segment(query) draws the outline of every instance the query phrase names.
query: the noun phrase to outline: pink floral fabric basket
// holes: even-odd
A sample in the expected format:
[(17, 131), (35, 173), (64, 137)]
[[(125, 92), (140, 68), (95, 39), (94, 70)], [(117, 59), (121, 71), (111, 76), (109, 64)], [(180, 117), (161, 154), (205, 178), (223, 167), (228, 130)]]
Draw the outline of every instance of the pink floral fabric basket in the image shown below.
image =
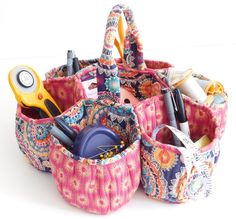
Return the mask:
[[(16, 116), (16, 136), (20, 149), (32, 165), (40, 171), (52, 172), (58, 191), (67, 202), (72, 205), (93, 213), (104, 214), (117, 210), (131, 199), (139, 185), (140, 179), (146, 194), (155, 199), (176, 203), (184, 202), (189, 199), (194, 199), (199, 196), (208, 196), (211, 190), (211, 174), (220, 154), (219, 141), (224, 131), (226, 119), (227, 102), (212, 107), (194, 102), (189, 97), (184, 97), (191, 134), (191, 140), (172, 127), (163, 125), (168, 123), (161, 89), (168, 86), (161, 74), (174, 66), (166, 62), (143, 60), (143, 50), (138, 30), (134, 21), (133, 14), (129, 7), (122, 5), (116, 5), (111, 11), (108, 17), (102, 54), (100, 58), (86, 61), (80, 61), (80, 69), (74, 76), (67, 76), (67, 69), (65, 65), (53, 69), (46, 74), (44, 86), (57, 103), (63, 112), (59, 117), (63, 118), (68, 124), (79, 131), (90, 124), (102, 124), (110, 128), (120, 136), (128, 146), (124, 151), (113, 157), (102, 160), (87, 159), (73, 155), (55, 138), (50, 134), (49, 129), (54, 123), (54, 118), (40, 119), (38, 113), (32, 109), (21, 108), (18, 104)], [(123, 13), (128, 25), (125, 38), (123, 62), (112, 57), (112, 52), (119, 19)], [(138, 104), (130, 105), (124, 104), (120, 94), (123, 88), (128, 91), (138, 100)], [(194, 142), (200, 138), (204, 133), (209, 137), (210, 143), (202, 148), (196, 148)], [(87, 81), (95, 81), (97, 98), (90, 98), (87, 85)], [(173, 133), (182, 143), (182, 147), (178, 147), (171, 142)], [(157, 134), (157, 138), (153, 138), (153, 133)]]

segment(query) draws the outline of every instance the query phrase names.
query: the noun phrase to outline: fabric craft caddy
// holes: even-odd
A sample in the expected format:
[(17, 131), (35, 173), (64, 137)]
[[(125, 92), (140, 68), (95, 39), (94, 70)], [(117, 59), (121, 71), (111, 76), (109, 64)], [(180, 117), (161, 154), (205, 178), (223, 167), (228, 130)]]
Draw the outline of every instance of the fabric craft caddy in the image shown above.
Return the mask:
[[(65, 65), (51, 70), (46, 75), (44, 86), (57, 103), (63, 112), (59, 117), (63, 118), (71, 127), (80, 130), (90, 124), (102, 124), (110, 128), (120, 136), (129, 146), (121, 153), (105, 160), (95, 160), (82, 158), (77, 159), (60, 144), (58, 140), (51, 135), (47, 128), (54, 123), (54, 118), (39, 119), (38, 115), (29, 109), (23, 108), (18, 105), (16, 116), (16, 136), (20, 149), (32, 165), (40, 171), (51, 172), (59, 192), (68, 203), (93, 213), (106, 214), (116, 210), (128, 202), (136, 191), (141, 181), (145, 193), (155, 199), (176, 203), (184, 202), (189, 199), (195, 199), (199, 196), (208, 196), (211, 189), (211, 174), (220, 154), (219, 142), (224, 130), (226, 118), (227, 102), (211, 107), (205, 104), (198, 104), (185, 95), (184, 100), (191, 133), (192, 141), (199, 139), (202, 135), (207, 134), (211, 140), (209, 144), (199, 150), (189, 138), (175, 128), (163, 124), (168, 124), (161, 88), (168, 86), (161, 74), (174, 66), (166, 62), (144, 60), (140, 37), (130, 8), (124, 5), (116, 5), (110, 13), (107, 22), (102, 54), (99, 59), (80, 61), (80, 69), (74, 76), (66, 76), (67, 69)], [(118, 24), (121, 14), (124, 14), (127, 24), (127, 29), (124, 42), (123, 58), (116, 60), (111, 56)], [(89, 79), (97, 79), (98, 100), (88, 98), (83, 82)], [(128, 89), (140, 102), (134, 105), (120, 103), (120, 87)], [(179, 148), (171, 143), (171, 131), (180, 139), (184, 146)], [(159, 126), (158, 140), (152, 138), (153, 132)]]

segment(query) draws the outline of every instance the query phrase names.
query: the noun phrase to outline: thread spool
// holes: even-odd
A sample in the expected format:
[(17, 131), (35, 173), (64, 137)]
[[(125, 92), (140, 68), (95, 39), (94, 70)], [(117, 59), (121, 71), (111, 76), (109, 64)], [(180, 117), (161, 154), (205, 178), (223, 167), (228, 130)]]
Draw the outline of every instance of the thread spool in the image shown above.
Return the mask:
[(202, 148), (208, 145), (208, 143), (209, 145), (211, 141), (210, 140), (208, 136), (206, 135), (203, 136), (194, 143), (198, 148)]
[(182, 93), (188, 96), (194, 100), (200, 103), (204, 103), (207, 98), (207, 96), (206, 94), (201, 87), (193, 77), (192, 74), (192, 69), (188, 69), (188, 70), (180, 74), (180, 73), (177, 74), (173, 73), (171, 83), (171, 85), (175, 87), (180, 89)]
[(199, 84), (207, 95), (223, 94), (222, 93), (224, 92), (224, 88), (222, 84), (220, 82), (216, 81), (204, 80), (198, 79), (196, 78), (197, 83)]

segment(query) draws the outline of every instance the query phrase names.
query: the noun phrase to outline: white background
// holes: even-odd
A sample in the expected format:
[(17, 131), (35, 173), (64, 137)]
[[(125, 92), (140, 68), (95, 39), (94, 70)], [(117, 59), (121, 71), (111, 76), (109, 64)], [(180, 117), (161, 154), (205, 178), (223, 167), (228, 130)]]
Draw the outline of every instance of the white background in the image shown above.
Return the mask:
[[(112, 7), (120, 1), (76, 0), (52, 1), (0, 0), (0, 140), (0, 218), (40, 218), (44, 217), (63, 218), (82, 218), (100, 217), (85, 212), (69, 205), (62, 199), (56, 189), (51, 175), (37, 171), (25, 162), (16, 142), (14, 131), (15, 126), (14, 121), (15, 116), (16, 102), (7, 80), (8, 71), (17, 64), (26, 64), (33, 67), (43, 78), (46, 71), (65, 63), (67, 50), (72, 49), (76, 51), (78, 57), (82, 59), (99, 57), (101, 53), (107, 15)], [(116, 212), (105, 217), (108, 218), (148, 218), (207, 218), (220, 217), (235, 218), (235, 198), (236, 194), (235, 167), (236, 148), (235, 143), (235, 89), (236, 81), (235, 77), (236, 45), (236, 7), (233, 0), (214, 1), (206, 0), (193, 1), (189, 0), (169, 1), (171, 0), (159, 1), (138, 0), (140, 1), (125, 1), (133, 9), (144, 45), (144, 54), (146, 59), (164, 60), (183, 68), (193, 67), (197, 71), (223, 83), (229, 95), (229, 106), (228, 121), (225, 134), (222, 140), (220, 160), (213, 174), (213, 193), (209, 199), (177, 205), (173, 205), (149, 199), (143, 193), (141, 189), (136, 193), (134, 198), (125, 206)]]

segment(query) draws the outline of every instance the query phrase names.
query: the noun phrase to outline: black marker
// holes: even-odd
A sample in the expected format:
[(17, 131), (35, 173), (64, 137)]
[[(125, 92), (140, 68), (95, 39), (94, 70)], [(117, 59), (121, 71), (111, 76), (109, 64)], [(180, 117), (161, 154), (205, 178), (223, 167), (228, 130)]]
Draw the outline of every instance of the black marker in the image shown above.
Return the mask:
[(65, 122), (62, 118), (56, 118), (58, 117), (54, 118), (56, 124), (69, 138), (73, 141), (75, 141), (77, 134), (77, 132), (68, 125)]
[(74, 74), (78, 72), (80, 69), (79, 61), (74, 52), (73, 62), (73, 66)]
[(184, 104), (182, 96), (182, 94), (179, 89), (176, 89), (172, 92), (174, 92), (175, 100), (177, 107), (177, 116), (180, 128), (180, 130), (188, 136), (190, 137), (190, 132), (188, 122), (186, 115), (185, 107)]
[(50, 128), (50, 133), (55, 137), (69, 150), (71, 150), (73, 145), (73, 142), (65, 133), (55, 126), (52, 126), (51, 130)]
[[(162, 90), (161, 88), (161, 93), (162, 93), (164, 97), (164, 101), (167, 114), (169, 120), (169, 124), (173, 127), (177, 129), (178, 129), (178, 128), (175, 116), (175, 111), (174, 109), (172, 97), (170, 92), (168, 88), (163, 88)], [(174, 144), (177, 146), (181, 146), (181, 142), (180, 141), (175, 135), (174, 133), (173, 136)]]

